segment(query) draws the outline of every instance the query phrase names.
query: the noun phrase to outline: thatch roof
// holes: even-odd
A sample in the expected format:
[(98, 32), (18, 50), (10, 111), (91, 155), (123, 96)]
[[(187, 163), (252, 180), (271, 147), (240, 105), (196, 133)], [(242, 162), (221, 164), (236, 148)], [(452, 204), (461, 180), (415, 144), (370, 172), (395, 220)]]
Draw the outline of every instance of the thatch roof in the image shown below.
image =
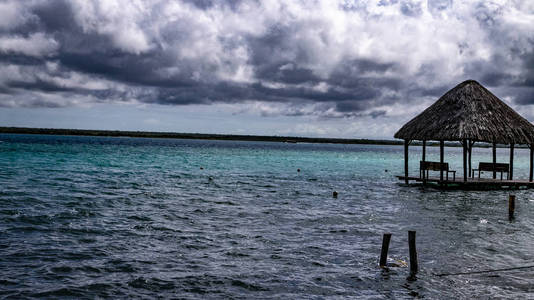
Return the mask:
[(461, 83), (449, 91), (440, 98), (436, 102), (403, 126), (394, 136), (395, 138), (413, 140), (446, 140), (451, 141), (469, 139), (476, 141), (491, 142), (506, 144), (534, 144), (534, 125), (522, 117), (506, 104), (477, 82), (473, 80), (468, 80)]

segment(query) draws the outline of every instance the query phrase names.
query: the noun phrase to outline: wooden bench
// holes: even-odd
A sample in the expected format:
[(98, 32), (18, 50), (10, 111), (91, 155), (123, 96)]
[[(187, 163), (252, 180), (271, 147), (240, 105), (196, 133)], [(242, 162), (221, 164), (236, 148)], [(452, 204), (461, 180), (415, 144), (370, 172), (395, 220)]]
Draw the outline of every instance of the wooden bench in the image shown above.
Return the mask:
[(502, 181), (503, 177), (503, 173), (505, 173), (509, 174), (509, 164), (505, 163), (496, 163), (494, 164), (490, 162), (480, 162), (479, 165), (478, 169), (473, 169), (472, 173), (472, 177), (474, 177), (475, 171), (478, 171), (478, 178), (480, 178), (480, 172), (482, 171), (486, 171), (493, 172), (495, 168), (495, 172), (500, 172), (501, 178), (500, 178)]
[[(453, 181), (455, 181), (455, 175), (456, 171), (452, 170), (449, 170), (449, 165), (448, 163), (444, 163), (428, 161), (420, 161), (420, 178), (424, 178), (428, 178), (429, 171), (442, 171), (446, 172), (446, 179), (448, 182), (448, 175), (449, 173), (453, 173)], [(426, 172), (426, 177), (424, 175), (425, 170)]]

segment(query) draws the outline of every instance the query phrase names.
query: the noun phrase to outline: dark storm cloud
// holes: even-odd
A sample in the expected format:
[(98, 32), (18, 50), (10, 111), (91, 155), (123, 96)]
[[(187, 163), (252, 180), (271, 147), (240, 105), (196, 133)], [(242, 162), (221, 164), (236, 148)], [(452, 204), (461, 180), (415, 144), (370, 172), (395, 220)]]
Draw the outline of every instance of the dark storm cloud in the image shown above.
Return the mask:
[[(534, 50), (532, 50), (522, 56), (523, 66), (526, 71), (524, 76), (520, 77), (516, 82), (516, 85), (519, 86), (534, 87)], [(534, 41), (532, 41), (532, 48), (530, 49), (534, 49)], [(534, 100), (531, 101), (534, 103)]]
[[(501, 88), (504, 97), (511, 97), (518, 104), (534, 104), (529, 94), (534, 86), (534, 56), (532, 52), (534, 37), (529, 27), (513, 21), (517, 14), (533, 15), (534, 8), (524, 3), (508, 6), (490, 5), (484, 2), (465, 4), (450, 0), (420, 1), (381, 1), (375, 5), (356, 1), (344, 1), (334, 5), (326, 1), (303, 3), (240, 1), (97, 1), (6, 1), (0, 7), (0, 14), (6, 21), (0, 21), (0, 95), (18, 95), (15, 102), (22, 106), (47, 106), (61, 106), (66, 96), (97, 101), (136, 101), (173, 105), (225, 103), (236, 104), (252, 101), (287, 105), (288, 109), (279, 113), (293, 116), (309, 114), (348, 117), (369, 116), (377, 118), (388, 114), (387, 107), (396, 104), (421, 103), (421, 99), (436, 98), (462, 80), (473, 78), (490, 87)], [(300, 109), (308, 104), (312, 109)]]
[(524, 87), (514, 88), (510, 90), (503, 93), (504, 94), (508, 95), (513, 94), (515, 98), (515, 102), (519, 104), (525, 105), (529, 105), (534, 103), (534, 87), (532, 86), (527, 86), (529, 87)]
[(46, 59), (29, 56), (21, 54), (13, 53), (0, 53), (0, 62), (4, 63), (8, 65), (20, 65), (35, 66), (39, 66), (43, 65), (46, 61)]
[(39, 79), (35, 79), (35, 80), (31, 82), (23, 81), (11, 81), (6, 84), (11, 88), (29, 90), (36, 90), (46, 92), (59, 92), (70, 91), (70, 88), (60, 86), (50, 82), (44, 81)]
[(266, 80), (285, 83), (289, 84), (312, 83), (317, 83), (321, 81), (321, 79), (313, 73), (313, 70), (304, 68), (300, 68), (297, 64), (287, 61), (269, 64), (264, 64), (257, 67), (257, 71), (256, 73), (257, 77)]
[[(78, 71), (96, 75), (123, 82), (127, 84), (132, 84), (153, 87), (169, 88), (190, 87), (199, 83), (191, 78), (194, 71), (190, 66), (184, 65), (181, 74), (170, 76), (165, 76), (158, 74), (158, 69), (165, 64), (166, 59), (149, 55), (136, 55), (120, 53), (85, 54), (71, 53), (63, 53), (57, 57), (59, 61), (66, 67)], [(106, 58), (102, 59), (102, 55), (106, 55)]]
[(71, 6), (65, 1), (59, 1), (55, 0), (42, 3), (36, 6), (33, 11), (36, 17), (36, 21), (42, 26), (44, 31), (51, 32), (62, 32), (66, 29), (71, 32), (74, 33), (78, 27), (73, 17), (73, 12)]

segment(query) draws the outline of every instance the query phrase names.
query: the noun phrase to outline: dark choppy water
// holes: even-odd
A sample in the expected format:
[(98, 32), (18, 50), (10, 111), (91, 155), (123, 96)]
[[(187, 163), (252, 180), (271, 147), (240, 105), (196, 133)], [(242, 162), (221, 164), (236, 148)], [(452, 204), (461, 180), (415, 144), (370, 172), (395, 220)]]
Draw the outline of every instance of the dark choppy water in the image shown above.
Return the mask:
[[(394, 177), (403, 167), (401, 146), (295, 144), (153, 139), (0, 135), (0, 282), (0, 298), (95, 298), (170, 297), (187, 298), (322, 298), (328, 297), (369, 299), (424, 298), (533, 298), (534, 269), (462, 276), (438, 277), (433, 274), (501, 268), (534, 264), (533, 198), (531, 190), (517, 190), (516, 221), (507, 221), (507, 191), (478, 192), (425, 190), (400, 186)], [(388, 272), (378, 269), (377, 263), (383, 232), (393, 232), (390, 257), (408, 261), (407, 230), (416, 230), (421, 271), (415, 281), (407, 280), (408, 268), (393, 268)], [(528, 154), (520, 148), (516, 153), (517, 177), (527, 176)], [(446, 148), (447, 160), (461, 173), (460, 148)], [(477, 149), (473, 161), (489, 160), (489, 149)], [(421, 150), (414, 147), (411, 160), (413, 173)], [(499, 160), (506, 161), (509, 152), (499, 149)], [(437, 156), (437, 149), (430, 149), (430, 159)], [(340, 192), (337, 200), (331, 197), (333, 190)]]

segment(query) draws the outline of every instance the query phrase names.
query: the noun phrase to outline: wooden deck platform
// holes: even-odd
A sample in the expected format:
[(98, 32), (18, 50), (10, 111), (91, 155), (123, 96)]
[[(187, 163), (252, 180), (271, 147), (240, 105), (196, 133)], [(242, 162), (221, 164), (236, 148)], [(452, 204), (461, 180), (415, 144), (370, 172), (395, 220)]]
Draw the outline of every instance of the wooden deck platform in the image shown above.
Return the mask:
[[(447, 180), (440, 181), (440, 177), (432, 177), (426, 178), (426, 184), (432, 187), (450, 189), (460, 189), (479, 190), (502, 189), (534, 188), (534, 182), (530, 182), (527, 180), (522, 179), (514, 180), (504, 180), (488, 178), (468, 178), (466, 182), (464, 182), (463, 177), (457, 177), (453, 181), (451, 177)], [(414, 182), (418, 185), (423, 185), (423, 178), (408, 176), (409, 183)], [(400, 180), (405, 181), (405, 176), (395, 176)]]

